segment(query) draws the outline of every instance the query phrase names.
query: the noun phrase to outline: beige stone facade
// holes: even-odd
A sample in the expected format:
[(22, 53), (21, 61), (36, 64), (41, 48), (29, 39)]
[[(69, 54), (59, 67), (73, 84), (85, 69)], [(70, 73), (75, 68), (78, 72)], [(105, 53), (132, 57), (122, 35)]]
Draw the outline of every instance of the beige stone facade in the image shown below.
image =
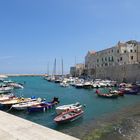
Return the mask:
[(84, 71), (85, 67), (85, 65), (80, 63), (81, 64), (76, 64), (75, 66), (70, 68), (70, 74), (73, 76), (77, 76), (78, 77), (82, 75)]
[[(135, 70), (134, 71), (138, 73), (135, 75), (139, 75), (140, 67), (139, 69), (140, 61), (140, 43), (132, 40), (124, 43), (118, 42), (118, 44), (110, 48), (97, 52), (93, 51), (89, 51), (85, 58), (85, 68), (88, 76), (95, 78), (108, 78), (121, 81), (123, 79), (130, 80), (130, 78), (128, 77), (133, 77), (133, 66), (135, 66)], [(135, 77), (133, 80), (136, 79)], [(131, 73), (130, 71), (131, 69)], [(128, 74), (129, 72), (129, 75)]]

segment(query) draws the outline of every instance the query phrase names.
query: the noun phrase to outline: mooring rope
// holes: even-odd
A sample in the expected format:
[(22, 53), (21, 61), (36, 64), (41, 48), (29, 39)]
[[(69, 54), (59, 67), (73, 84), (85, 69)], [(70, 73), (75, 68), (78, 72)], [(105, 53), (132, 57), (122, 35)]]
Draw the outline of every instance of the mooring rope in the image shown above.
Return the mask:
[(7, 110), (8, 113), (13, 107), (11, 105), (10, 109)]

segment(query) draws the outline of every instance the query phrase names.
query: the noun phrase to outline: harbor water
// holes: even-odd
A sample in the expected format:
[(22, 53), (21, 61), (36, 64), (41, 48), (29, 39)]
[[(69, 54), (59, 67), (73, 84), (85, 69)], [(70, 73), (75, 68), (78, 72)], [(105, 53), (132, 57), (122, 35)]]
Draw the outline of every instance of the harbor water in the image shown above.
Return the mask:
[[(57, 106), (61, 105), (74, 103), (79, 102), (86, 107), (82, 108), (84, 109), (84, 113), (83, 117), (77, 120), (67, 124), (61, 125), (57, 125), (53, 120), (56, 116), (55, 108), (49, 110), (45, 112), (28, 113), (27, 111), (16, 111), (10, 110), (9, 113), (10, 113), (23, 118), (34, 122), (47, 127), (57, 130), (62, 131), (71, 128), (76, 127), (81, 127), (82, 125), (90, 123), (91, 121), (103, 117), (101, 116), (109, 115), (114, 112), (115, 113), (120, 110), (124, 108), (126, 108), (135, 104), (139, 102), (140, 96), (132, 95), (125, 95), (124, 97), (120, 97), (117, 99), (107, 99), (96, 97), (98, 96), (94, 93), (96, 89), (89, 89), (91, 90), (85, 89), (77, 89), (73, 87), (62, 87), (61, 88), (59, 84), (49, 82), (43, 79), (43, 77), (35, 76), (21, 76), (17, 77), (12, 77), (8, 78), (16, 82), (23, 83), (24, 83), (24, 89), (18, 89), (14, 91), (18, 96), (29, 97), (33, 96), (38, 97), (44, 98), (48, 101), (51, 101), (54, 96), (59, 98), (60, 102)], [(103, 88), (105, 89), (100, 89), (105, 91), (107, 89)]]

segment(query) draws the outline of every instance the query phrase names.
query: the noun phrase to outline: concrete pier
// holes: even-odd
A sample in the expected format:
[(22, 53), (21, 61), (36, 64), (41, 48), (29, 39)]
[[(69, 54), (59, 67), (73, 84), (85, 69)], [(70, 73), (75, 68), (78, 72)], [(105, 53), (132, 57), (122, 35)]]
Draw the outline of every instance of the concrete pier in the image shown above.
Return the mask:
[[(37, 124), (26, 120), (10, 114), (6, 113), (2, 111), (0, 111), (0, 140), (80, 140), (78, 139), (73, 137), (62, 133), (51, 129)], [(46, 120), (47, 122), (47, 119)]]

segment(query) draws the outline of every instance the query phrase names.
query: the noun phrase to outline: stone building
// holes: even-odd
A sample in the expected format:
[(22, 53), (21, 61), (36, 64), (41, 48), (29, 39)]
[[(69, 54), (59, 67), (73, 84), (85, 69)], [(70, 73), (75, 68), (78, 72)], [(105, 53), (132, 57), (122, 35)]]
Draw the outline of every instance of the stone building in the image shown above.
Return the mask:
[[(86, 56), (85, 59), (85, 67), (87, 75), (93, 78), (104, 78), (102, 79), (109, 78), (115, 80), (123, 81), (124, 79), (129, 80), (133, 77), (133, 68), (136, 68), (135, 72), (137, 71), (137, 73), (140, 69), (139, 70), (140, 60), (140, 43), (136, 41), (132, 40), (124, 43), (118, 42), (118, 44), (110, 48), (100, 51), (97, 52), (93, 51), (89, 51)], [(135, 73), (136, 75), (135, 75), (136, 77), (132, 79), (132, 81), (137, 80), (140, 74), (138, 72), (137, 74)], [(131, 73), (130, 71), (131, 68)], [(129, 73), (130, 75), (127, 74)], [(131, 78), (129, 78), (130, 76)]]
[(75, 76), (78, 77), (82, 75), (84, 71), (85, 67), (85, 65), (80, 63), (78, 64), (77, 64), (73, 67), (70, 68), (70, 74), (75, 77)]
[(74, 77), (76, 74), (76, 68), (77, 67), (73, 66), (71, 67), (70, 68), (70, 75)]

